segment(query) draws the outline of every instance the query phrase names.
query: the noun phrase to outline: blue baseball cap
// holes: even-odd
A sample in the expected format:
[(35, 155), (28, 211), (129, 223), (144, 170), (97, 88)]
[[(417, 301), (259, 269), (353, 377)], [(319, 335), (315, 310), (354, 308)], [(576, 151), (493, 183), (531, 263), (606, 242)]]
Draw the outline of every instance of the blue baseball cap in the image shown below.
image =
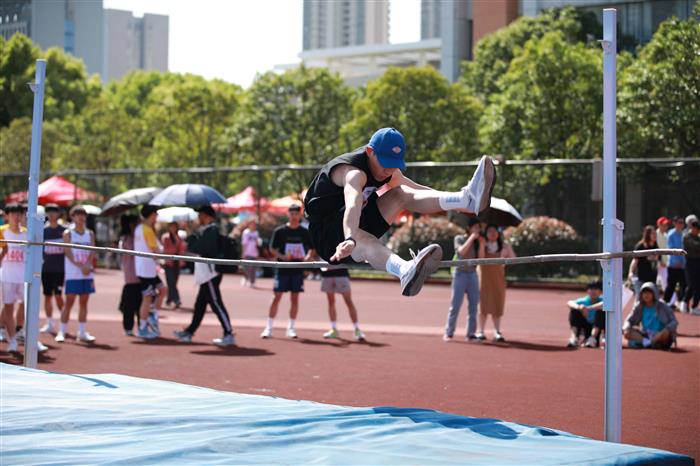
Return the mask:
[(372, 148), (380, 163), (385, 168), (391, 168), (406, 169), (404, 158), (405, 152), (405, 142), (404, 137), (399, 131), (394, 128), (381, 128), (374, 133), (370, 140), (368, 145)]

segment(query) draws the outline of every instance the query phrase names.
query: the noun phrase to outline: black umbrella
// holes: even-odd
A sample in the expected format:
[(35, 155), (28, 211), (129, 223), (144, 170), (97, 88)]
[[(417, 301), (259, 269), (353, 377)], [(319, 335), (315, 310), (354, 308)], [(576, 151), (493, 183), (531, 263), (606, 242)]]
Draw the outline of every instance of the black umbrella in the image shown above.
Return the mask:
[(154, 196), (161, 192), (163, 188), (153, 187), (147, 187), (145, 188), (140, 188), (132, 189), (111, 198), (102, 206), (102, 216), (106, 216), (115, 215), (138, 205), (145, 204), (152, 200)]
[(227, 201), (223, 195), (215, 189), (209, 186), (200, 184), (176, 184), (167, 187), (150, 201), (149, 204), (160, 206), (183, 206), (196, 207), (213, 204), (224, 203)]
[[(505, 200), (500, 198), (491, 197), (490, 207), (481, 213), (478, 218), (482, 223), (493, 224), (500, 227), (517, 226), (522, 222), (522, 216), (514, 207)], [(471, 216), (460, 212), (450, 211), (447, 216), (452, 222), (466, 229), (468, 228), (468, 221)]]

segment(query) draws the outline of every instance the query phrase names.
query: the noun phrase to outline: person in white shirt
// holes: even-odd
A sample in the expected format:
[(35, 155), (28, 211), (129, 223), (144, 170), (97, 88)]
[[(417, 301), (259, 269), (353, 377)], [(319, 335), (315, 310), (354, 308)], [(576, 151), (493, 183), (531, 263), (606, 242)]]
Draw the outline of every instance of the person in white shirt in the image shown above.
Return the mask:
[[(260, 237), (257, 228), (256, 221), (253, 219), (248, 225), (248, 227), (243, 231), (241, 241), (242, 246), (243, 258), (247, 260), (257, 260), (259, 257), (259, 249)], [(243, 286), (255, 287), (257, 268), (253, 266), (244, 266), (244, 277), (242, 281)]]

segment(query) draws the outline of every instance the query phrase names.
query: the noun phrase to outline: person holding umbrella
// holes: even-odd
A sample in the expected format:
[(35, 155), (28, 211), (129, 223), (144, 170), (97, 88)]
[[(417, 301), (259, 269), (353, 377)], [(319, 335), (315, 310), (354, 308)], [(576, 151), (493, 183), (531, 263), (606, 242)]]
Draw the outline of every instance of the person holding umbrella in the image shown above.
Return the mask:
[[(232, 326), (228, 312), (223, 302), (220, 289), (222, 275), (216, 271), (215, 267), (211, 264), (195, 263), (195, 282), (200, 286), (195, 302), (194, 311), (190, 325), (186, 329), (174, 332), (174, 336), (181, 342), (190, 343), (201, 323), (208, 304), (216, 315), (223, 329), (223, 337), (212, 340), (214, 344), (221, 347), (232, 346), (236, 344)], [(218, 228), (215, 222), (216, 218), (216, 212), (209, 204), (198, 209), (200, 227), (196, 232), (188, 236), (186, 240), (188, 251), (203, 257), (216, 258), (218, 254), (219, 234)]]

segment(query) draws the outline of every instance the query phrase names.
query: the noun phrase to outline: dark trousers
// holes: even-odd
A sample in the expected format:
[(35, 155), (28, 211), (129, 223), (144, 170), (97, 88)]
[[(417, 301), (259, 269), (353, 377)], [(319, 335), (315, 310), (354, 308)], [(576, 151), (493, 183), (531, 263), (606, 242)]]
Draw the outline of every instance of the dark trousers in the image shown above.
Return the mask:
[[(582, 312), (576, 309), (570, 308), (569, 319), (570, 327), (575, 329), (576, 336), (580, 338), (582, 336), (587, 339), (591, 336), (593, 327), (597, 327), (601, 330), (605, 330), (605, 313), (601, 310), (595, 311), (595, 318), (593, 323), (591, 324), (584, 316)], [(600, 337), (599, 333), (598, 339)]]
[(200, 325), (205, 313), (207, 305), (209, 305), (219, 320), (224, 331), (224, 335), (228, 335), (232, 333), (232, 327), (230, 321), (229, 315), (224, 305), (221, 297), (220, 284), (223, 276), (219, 275), (208, 282), (200, 285), (194, 307), (194, 312), (191, 324), (185, 331), (193, 335)]
[(680, 302), (684, 301), (686, 286), (686, 278), (685, 269), (679, 268), (674, 268), (668, 267), (668, 280), (667, 287), (664, 293), (664, 302), (669, 303), (676, 289), (677, 284), (678, 285), (677, 300)]
[(177, 287), (177, 283), (179, 278), (180, 270), (178, 264), (173, 266), (165, 266), (164, 268), (166, 277), (166, 281), (168, 290), (166, 302), (169, 303), (181, 304), (180, 296)]
[(700, 258), (692, 257), (686, 257), (686, 266), (685, 271), (686, 275), (687, 287), (685, 298), (691, 307), (697, 307), (700, 303)]

